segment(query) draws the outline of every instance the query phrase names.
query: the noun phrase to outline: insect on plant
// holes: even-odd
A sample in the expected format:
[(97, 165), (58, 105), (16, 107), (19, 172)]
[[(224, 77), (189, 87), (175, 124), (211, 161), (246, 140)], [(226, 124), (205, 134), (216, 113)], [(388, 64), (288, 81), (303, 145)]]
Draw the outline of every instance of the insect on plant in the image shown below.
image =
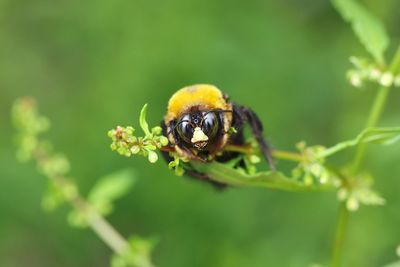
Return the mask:
[[(112, 141), (111, 149), (124, 156), (141, 155), (147, 157), (150, 163), (158, 161), (158, 150), (168, 162), (168, 167), (180, 176), (184, 174), (213, 184), (217, 187), (237, 187), (242, 186), (281, 190), (295, 192), (336, 191), (339, 202), (339, 209), (335, 233), (332, 239), (331, 267), (341, 267), (350, 212), (358, 210), (361, 205), (383, 205), (386, 201), (373, 187), (373, 175), (361, 167), (369, 144), (393, 145), (400, 140), (400, 126), (386, 127), (378, 127), (379, 121), (384, 109), (391, 87), (400, 87), (400, 46), (388, 65), (384, 56), (390, 40), (382, 23), (362, 5), (354, 0), (331, 0), (334, 6), (347, 22), (351, 24), (355, 34), (369, 54), (370, 58), (351, 57), (350, 61), (355, 66), (346, 73), (351, 85), (358, 88), (368, 82), (377, 85), (378, 89), (365, 126), (355, 138), (340, 142), (330, 147), (319, 145), (309, 146), (301, 140), (291, 152), (271, 148), (263, 135), (263, 127), (258, 116), (249, 108), (235, 104), (215, 86), (204, 84), (192, 85), (179, 90), (170, 98), (165, 117), (160, 126), (150, 127), (146, 119), (147, 104), (143, 106), (139, 118), (139, 124), (144, 136), (136, 136), (136, 130), (131, 126), (118, 126), (107, 132)], [(111, 213), (114, 200), (126, 194), (133, 181), (129, 171), (110, 175), (100, 179), (86, 198), (81, 195), (76, 185), (68, 176), (69, 162), (64, 155), (54, 152), (49, 142), (41, 138), (41, 134), (49, 129), (49, 120), (38, 113), (34, 99), (24, 98), (16, 101), (12, 111), (13, 120), (17, 130), (18, 158), (23, 161), (34, 159), (43, 175), (49, 178), (49, 189), (43, 200), (43, 206), (47, 209), (53, 209), (63, 202), (69, 203), (73, 207), (68, 217), (72, 226), (89, 227), (115, 252), (111, 262), (114, 267), (154, 267), (150, 257), (152, 242), (139, 238), (125, 239), (103, 218)], [(329, 158), (348, 148), (356, 148), (353, 161), (337, 166)], [(286, 160), (294, 163), (294, 167), (289, 174), (283, 172), (274, 164), (278, 160)], [(259, 154), (265, 158), (269, 166), (268, 171), (258, 171), (255, 164), (260, 161)], [(253, 138), (245, 139), (244, 129), (248, 124)]]
[[(168, 136), (169, 141), (169, 145), (162, 148), (165, 159), (169, 162), (173, 161), (173, 156), (169, 155), (176, 153), (180, 157), (189, 160), (204, 162), (209, 162), (214, 160), (218, 162), (226, 162), (240, 157), (241, 153), (236, 151), (232, 151), (233, 147), (241, 148), (245, 146), (244, 127), (246, 123), (250, 125), (252, 132), (263, 155), (270, 165), (271, 169), (275, 170), (270, 147), (262, 134), (263, 128), (261, 121), (255, 113), (249, 108), (230, 103), (227, 95), (222, 94), (220, 90), (214, 86), (205, 84), (199, 84), (186, 87), (179, 90), (170, 98), (165, 118), (161, 125), (164, 135)], [(207, 174), (198, 172), (198, 171), (186, 165), (185, 172), (191, 176), (209, 181), (219, 186), (223, 186), (223, 184), (210, 180)], [(245, 163), (243, 157), (236, 162), (236, 165), (244, 167)]]

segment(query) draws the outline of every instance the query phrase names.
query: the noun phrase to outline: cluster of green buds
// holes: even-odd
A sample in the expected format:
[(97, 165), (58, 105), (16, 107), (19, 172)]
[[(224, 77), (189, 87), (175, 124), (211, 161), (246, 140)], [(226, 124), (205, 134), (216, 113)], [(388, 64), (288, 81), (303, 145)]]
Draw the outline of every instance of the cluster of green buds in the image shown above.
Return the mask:
[(26, 161), (32, 158), (34, 152), (40, 144), (38, 140), (38, 135), (45, 132), (49, 129), (50, 125), (48, 118), (39, 115), (36, 102), (33, 98), (29, 97), (25, 97), (17, 100), (15, 102), (12, 109), (12, 118), (14, 125), (17, 130), (16, 141), (18, 149), (17, 152), (17, 158), (22, 161)]
[(362, 87), (364, 82), (368, 81), (377, 83), (385, 87), (389, 87), (393, 85), (400, 88), (400, 74), (394, 74), (384, 66), (380, 66), (376, 64), (365, 58), (351, 57), (349, 61), (353, 64), (354, 68), (349, 70), (347, 73), (347, 77), (352, 85), (355, 87), (360, 88)]
[[(16, 142), (18, 147), (17, 156), (21, 161), (36, 160), (39, 171), (48, 178), (48, 186), (42, 200), (42, 206), (47, 211), (52, 211), (68, 201), (73, 208), (68, 215), (68, 220), (71, 226), (78, 227), (84, 227), (91, 226), (112, 249), (116, 252), (112, 259), (112, 267), (126, 267), (130, 266), (153, 267), (150, 257), (154, 241), (135, 237), (126, 242), (126, 248), (121, 252), (116, 251), (116, 247), (124, 246), (125, 242), (116, 231), (102, 216), (109, 215), (113, 209), (114, 201), (127, 194), (135, 181), (135, 173), (131, 170), (121, 170), (101, 177), (88, 194), (87, 199), (82, 198), (75, 183), (67, 176), (70, 169), (70, 162), (63, 154), (54, 152), (50, 142), (39, 135), (49, 130), (50, 123), (47, 118), (39, 114), (35, 99), (28, 97), (24, 97), (16, 101), (12, 109), (12, 118), (17, 131)], [(145, 129), (146, 137), (137, 141), (143, 143), (152, 139), (156, 147), (168, 143), (165, 137), (161, 136), (161, 127), (154, 127), (150, 133), (145, 122), (141, 122), (141, 126)], [(122, 136), (127, 140), (132, 140), (133, 129), (124, 128), (116, 129), (115, 135)]]
[(261, 162), (261, 158), (257, 155), (256, 154), (252, 154), (248, 155), (247, 154), (243, 156), (244, 164), (245, 162), (245, 167), (247, 174), (252, 175), (256, 174), (257, 173), (257, 169), (256, 164), (260, 163)]
[[(382, 205), (386, 202), (377, 192), (373, 190), (373, 180), (371, 176), (366, 174), (361, 174), (356, 176), (352, 176), (345, 170), (337, 170), (325, 163), (327, 157), (336, 152), (339, 151), (338, 148), (342, 148), (350, 145), (350, 142), (356, 143), (360, 142), (361, 138), (356, 138), (357, 142), (354, 140), (340, 143), (334, 147), (328, 148), (321, 146), (315, 146), (307, 147), (304, 141), (296, 145), (301, 154), (302, 159), (293, 171), (293, 176), (301, 180), (307, 185), (323, 184), (324, 185), (331, 185), (338, 188), (338, 199), (341, 201), (346, 203), (346, 206), (349, 211), (355, 211), (359, 209), (360, 204), (369, 205)], [(366, 134), (362, 134), (359, 136), (363, 136)]]
[[(236, 169), (243, 174), (249, 175), (253, 175), (257, 173), (256, 163), (257, 165), (262, 159), (258, 156), (260, 148), (258, 143), (255, 138), (249, 138), (243, 146), (228, 145), (225, 147), (225, 151), (239, 152), (240, 154), (239, 156), (223, 164), (232, 168)], [(236, 133), (236, 129), (231, 126), (229, 132)], [(223, 152), (219, 152), (218, 156), (222, 155)], [(244, 163), (244, 167), (243, 164), (241, 164)]]
[(346, 206), (349, 211), (355, 211), (359, 209), (360, 204), (369, 205), (385, 205), (385, 199), (380, 196), (377, 192), (372, 189), (373, 185), (373, 180), (371, 176), (367, 174), (361, 174), (354, 177), (350, 177), (350, 178), (346, 180), (346, 185), (341, 187), (338, 192), (338, 199), (341, 201), (346, 203)]
[(108, 136), (112, 139), (111, 149), (116, 151), (120, 154), (129, 157), (135, 154), (144, 155), (152, 164), (158, 160), (158, 156), (156, 150), (168, 145), (168, 141), (167, 137), (163, 136), (161, 127), (157, 126), (152, 128), (150, 131), (146, 118), (147, 104), (143, 106), (143, 107), (140, 113), (140, 126), (146, 136), (140, 137), (134, 136), (135, 129), (129, 126), (125, 127), (118, 126), (108, 132)]
[(316, 184), (327, 185), (332, 185), (335, 187), (340, 187), (341, 183), (340, 179), (331, 171), (325, 166), (325, 158), (318, 156), (327, 149), (322, 146), (313, 146), (307, 147), (305, 141), (299, 142), (296, 146), (300, 153), (302, 158), (302, 159), (294, 170), (293, 168), (292, 175), (298, 179), (302, 179), (305, 184), (310, 186)]
[(71, 199), (75, 198), (78, 193), (78, 189), (74, 183), (70, 181), (63, 181), (63, 184), (57, 184), (53, 178), (65, 175), (70, 171), (70, 162), (64, 154), (54, 152), (52, 145), (49, 141), (41, 138), (40, 135), (49, 130), (50, 126), (50, 122), (48, 118), (39, 114), (36, 101), (30, 97), (26, 97), (15, 100), (12, 110), (12, 117), (14, 125), (17, 131), (16, 137), (17, 149), (17, 158), (23, 162), (32, 159), (36, 159), (39, 172), (50, 178), (49, 183), (49, 189), (42, 202), (43, 207), (47, 210), (52, 210), (61, 203)]
[[(261, 162), (261, 158), (256, 154), (259, 150), (259, 145), (255, 138), (252, 138), (246, 142), (249, 144), (253, 153), (245, 154), (243, 154), (243, 159), (245, 167), (245, 172), (250, 175), (253, 175), (257, 173), (257, 169), (256, 164), (260, 163)], [(233, 128), (234, 132), (235, 131), (237, 130)]]
[(175, 154), (173, 154), (174, 160), (170, 162), (169, 161), (168, 167), (169, 169), (174, 170), (175, 174), (179, 176), (182, 176), (184, 173), (184, 169), (183, 165), (188, 162), (189, 162), (189, 159), (184, 158), (179, 156)]

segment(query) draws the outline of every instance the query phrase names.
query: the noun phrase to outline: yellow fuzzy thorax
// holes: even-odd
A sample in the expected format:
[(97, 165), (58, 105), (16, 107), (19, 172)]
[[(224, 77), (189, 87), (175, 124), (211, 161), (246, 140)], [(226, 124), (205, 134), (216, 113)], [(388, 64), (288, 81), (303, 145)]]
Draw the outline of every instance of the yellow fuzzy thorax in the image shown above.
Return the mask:
[(224, 110), (230, 108), (223, 96), (220, 90), (216, 87), (212, 85), (204, 84), (198, 84), (186, 87), (185, 87), (177, 91), (169, 100), (167, 113), (165, 119), (167, 123), (172, 120), (178, 118), (182, 114), (187, 112), (191, 107), (196, 106), (201, 106), (205, 109), (211, 110), (212, 109), (222, 109)]

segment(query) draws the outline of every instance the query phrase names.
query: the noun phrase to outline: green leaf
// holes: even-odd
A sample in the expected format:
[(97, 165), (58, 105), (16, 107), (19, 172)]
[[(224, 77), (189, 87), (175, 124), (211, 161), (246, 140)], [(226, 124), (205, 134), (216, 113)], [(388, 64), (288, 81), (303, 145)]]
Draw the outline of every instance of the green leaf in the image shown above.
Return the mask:
[(100, 179), (92, 189), (88, 196), (88, 200), (90, 204), (92, 204), (96, 211), (103, 215), (108, 215), (112, 210), (113, 205), (113, 201), (127, 194), (133, 185), (135, 180), (135, 174), (133, 170), (129, 169), (125, 169), (108, 175)]
[(260, 172), (253, 175), (249, 175), (229, 167), (217, 162), (207, 163), (199, 163), (191, 162), (191, 166), (195, 168), (198, 172), (206, 173), (212, 180), (230, 185), (236, 186), (261, 187), (291, 191), (316, 191), (334, 189), (333, 185), (308, 185), (290, 178), (279, 172)]
[(374, 58), (379, 64), (384, 64), (384, 53), (389, 43), (389, 38), (384, 26), (382, 22), (375, 16), (371, 13), (363, 6), (355, 0), (332, 0), (333, 5), (342, 16), (345, 20), (351, 23), (354, 32), (366, 49)]
[(147, 122), (146, 119), (147, 108), (147, 104), (145, 104), (141, 110), (139, 120), (140, 125), (142, 129), (145, 134), (145, 135), (149, 135), (150, 133), (149, 127)]
[(356, 146), (361, 143), (372, 143), (386, 145), (392, 145), (400, 140), (400, 127), (383, 127), (379, 128), (372, 128), (366, 129), (358, 135), (355, 139), (341, 142), (332, 147), (322, 150), (317, 156), (317, 158), (324, 158), (332, 155), (347, 148)]

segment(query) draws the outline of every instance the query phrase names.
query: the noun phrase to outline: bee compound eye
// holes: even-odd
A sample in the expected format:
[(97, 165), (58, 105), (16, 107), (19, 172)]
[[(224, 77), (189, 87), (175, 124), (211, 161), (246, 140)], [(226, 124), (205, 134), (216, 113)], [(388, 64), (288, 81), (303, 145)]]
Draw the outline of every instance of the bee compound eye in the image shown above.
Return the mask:
[(191, 124), (186, 116), (184, 116), (180, 121), (178, 126), (177, 127), (177, 132), (178, 134), (185, 142), (190, 143), (190, 141), (193, 135), (194, 130)]
[(217, 134), (219, 126), (219, 120), (217, 116), (214, 112), (210, 112), (206, 114), (205, 115), (203, 121), (202, 128), (203, 132), (210, 138), (214, 137)]

